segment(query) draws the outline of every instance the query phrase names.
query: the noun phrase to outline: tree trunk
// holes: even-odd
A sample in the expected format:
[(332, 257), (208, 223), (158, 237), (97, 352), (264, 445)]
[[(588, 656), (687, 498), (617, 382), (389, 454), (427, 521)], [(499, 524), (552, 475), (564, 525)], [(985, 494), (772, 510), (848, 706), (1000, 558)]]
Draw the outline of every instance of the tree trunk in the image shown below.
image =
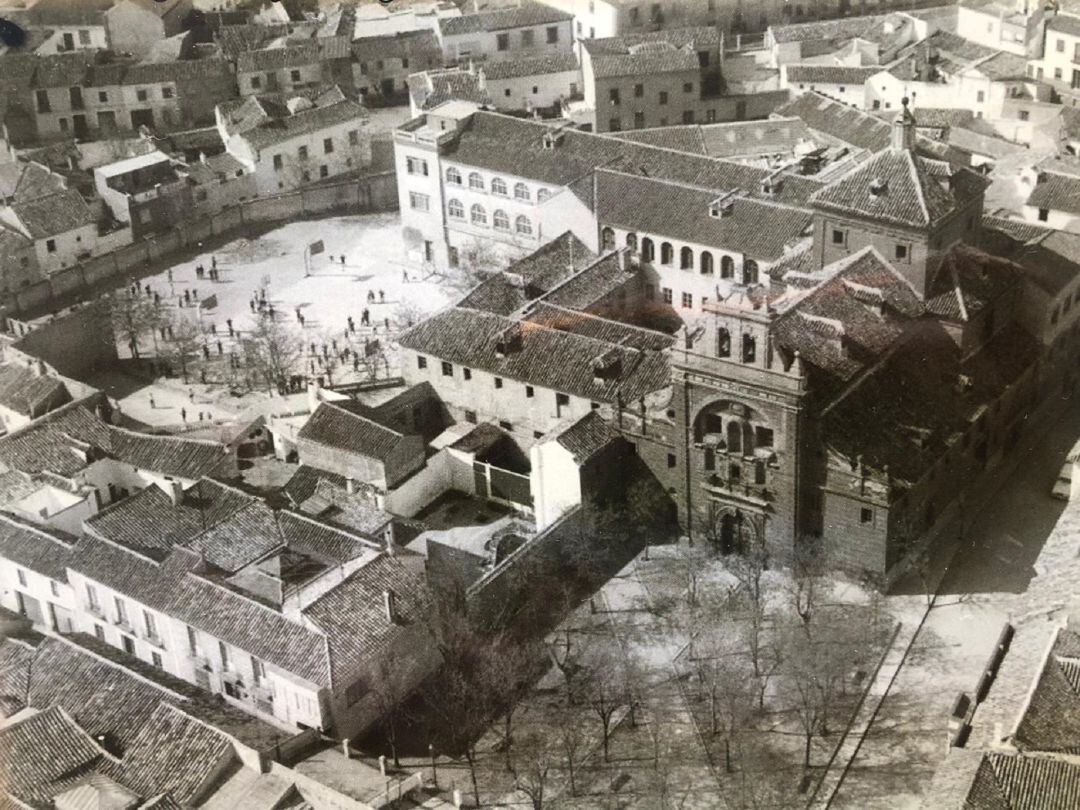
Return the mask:
[(610, 762), (609, 751), (609, 734), (610, 736), (609, 722), (603, 722), (602, 735), (602, 741), (603, 755), (605, 763)]
[(567, 754), (566, 760), (568, 773), (570, 794), (572, 797), (576, 796), (576, 785), (575, 778), (574, 759), (572, 755)]
[(481, 804), (476, 770), (475, 755), (475, 751), (472, 746), (468, 746), (465, 753), (469, 769), (474, 798), (477, 808)]
[(513, 773), (513, 766), (511, 754), (512, 740), (512, 722), (513, 710), (512, 708), (505, 714), (504, 725), (504, 745), (505, 767), (508, 773)]
[(806, 733), (805, 736), (804, 761), (804, 768), (808, 769), (810, 766), (811, 751), (812, 733)]
[(731, 755), (730, 744), (730, 737), (726, 737), (724, 742), (725, 748), (725, 766), (727, 774), (733, 772)]

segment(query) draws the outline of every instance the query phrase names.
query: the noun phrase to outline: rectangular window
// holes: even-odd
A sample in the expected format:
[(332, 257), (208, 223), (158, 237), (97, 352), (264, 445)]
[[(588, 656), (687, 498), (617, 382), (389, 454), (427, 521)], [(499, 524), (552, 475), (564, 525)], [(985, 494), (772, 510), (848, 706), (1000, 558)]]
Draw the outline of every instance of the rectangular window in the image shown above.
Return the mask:
[(96, 611), (100, 611), (100, 605), (95, 587), (88, 583), (86, 586), (86, 592), (88, 604), (90, 608)]
[(873, 522), (873, 510), (869, 508), (862, 508), (860, 514), (860, 520), (862, 524), (867, 524)]
[(834, 228), (832, 231), (832, 244), (837, 245), (844, 245), (846, 242), (846, 232), (843, 230)]
[(410, 202), (410, 207), (414, 210), (428, 212), (430, 207), (430, 199), (428, 195), (415, 192), (410, 192), (409, 196)]
[(465, 381), (470, 381), (472, 377), (472, 373), (471, 369), (467, 368), (463, 368), (463, 377)]
[(645, 120), (644, 113), (640, 111), (634, 113), (634, 128), (639, 129), (644, 128), (645, 124)]
[(84, 29), (78, 30), (78, 38), (80, 45), (88, 45), (91, 43), (90, 32)]
[(774, 433), (772, 429), (759, 426), (755, 427), (755, 446), (760, 447), (772, 447), (774, 440)]
[(198, 652), (198, 645), (197, 632), (192, 626), (186, 626), (189, 652), (194, 657)]
[(174, 89), (170, 86), (162, 86), (161, 92), (163, 99), (170, 99), (174, 97)]
[(222, 666), (223, 669), (230, 669), (230, 664), (228, 648), (223, 641), (218, 641), (219, 653)]
[(99, 91), (98, 95), (99, 97), (99, 102), (104, 103), (108, 102), (108, 95), (106, 91)]
[(525, 388), (525, 394), (527, 398), (533, 398), (535, 393), (533, 386), (527, 385)]
[(659, 105), (667, 105), (669, 101), (669, 95), (667, 91), (661, 91), (659, 94)]
[(106, 642), (105, 631), (103, 626), (96, 624), (94, 626), (94, 635), (99, 641)]
[(118, 623), (127, 623), (126, 604), (120, 597), (114, 597), (114, 603)]
[(618, 118), (610, 118), (609, 121), (609, 131), (617, 132), (621, 130), (621, 120)]
[(1048, 221), (1049, 209), (1042, 208), (1038, 210), (1038, 220), (1042, 222)]
[(144, 88), (141, 88), (136, 90), (137, 100), (140, 101), (146, 101), (148, 98), (148, 90)]
[(426, 161), (415, 157), (407, 157), (406, 163), (407, 165), (407, 174), (416, 175), (428, 176), (428, 165)]
[(280, 153), (273, 156), (273, 167), (275, 171), (281, 171), (283, 168), (283, 157)]
[(290, 75), (291, 77), (291, 81), (295, 83), (301, 81), (301, 70), (292, 70)]
[(691, 293), (685, 292), (681, 296), (681, 301), (682, 307), (687, 308), (693, 308), (693, 297)]
[(664, 303), (671, 304), (673, 303), (673, 293), (671, 289), (666, 287), (662, 289), (662, 296)]
[(453, 366), (450, 362), (443, 361), (441, 364), (441, 368), (443, 376), (449, 377), (453, 377)]
[(266, 677), (266, 673), (264, 663), (259, 659), (254, 656), (250, 656), (250, 661), (254, 680), (257, 684)]
[(908, 257), (908, 249), (907, 245), (901, 244), (897, 244), (895, 247), (895, 258), (899, 260), (906, 260)]
[(677, 463), (675, 454), (667, 454), (667, 468), (671, 469), (675, 468)]
[(497, 35), (497, 51), (507, 51), (509, 48), (509, 33), (501, 33)]
[(25, 571), (21, 569), (17, 569), (17, 578), (20, 586), (27, 587), (27, 580)]
[(122, 647), (126, 653), (133, 656), (136, 655), (136, 650), (134, 640), (128, 636), (124, 635), (121, 635)]
[(156, 651), (151, 651), (151, 658), (153, 666), (159, 669), (164, 669), (162, 656)]
[(692, 110), (685, 110), (682, 114), (682, 123), (685, 125), (689, 125), (694, 123), (695, 117), (695, 112)]
[(977, 103), (983, 103), (985, 100), (985, 91), (977, 91)]
[(634, 97), (639, 98), (644, 97), (644, 86), (641, 82), (634, 85)]
[(257, 90), (261, 88), (261, 77), (257, 75), (250, 78), (250, 84), (252, 89)]
[(309, 154), (307, 146), (301, 146), (298, 150), (298, 159), (302, 162), (308, 160)]
[(51, 107), (50, 100), (46, 90), (37, 90), (35, 93), (37, 108), (37, 112), (51, 112)]
[(693, 93), (693, 82), (688, 82), (683, 84), (683, 93)]
[(741, 481), (741, 467), (737, 464), (731, 464), (729, 468), (729, 480), (733, 483), (737, 483)]
[(620, 92), (618, 88), (610, 88), (609, 91), (609, 100), (610, 104), (615, 105), (620, 104)]
[(1066, 44), (1064, 39), (1059, 38), (1056, 40), (1055, 47), (1057, 52), (1061, 53), (1065, 52)]
[(546, 30), (547, 44), (553, 44), (559, 42), (559, 28), (556, 26), (549, 26)]
[(56, 243), (56, 239), (48, 239), (46, 242), (46, 248), (48, 253), (55, 253), (57, 249)]
[(513, 432), (513, 427), (512, 423), (508, 420), (500, 420), (499, 423), (500, 428), (508, 432)]
[(427, 358), (423, 356), (417, 356), (417, 369), (423, 370), (427, 368)]
[(532, 47), (534, 44), (534, 31), (531, 29), (521, 31), (521, 42), (523, 47)]
[(564, 407), (568, 407), (570, 403), (570, 399), (569, 395), (562, 393), (556, 393), (556, 405), (561, 408)]
[(329, 174), (328, 165), (321, 165), (319, 170), (319, 174), (320, 178), (327, 178)]
[(348, 142), (350, 146), (355, 146), (359, 144), (359, 134), (358, 130), (352, 130), (348, 132)]
[(464, 410), (464, 417), (466, 422), (472, 424), (476, 424), (478, 420), (476, 411), (471, 410)]
[(50, 591), (54, 597), (60, 597), (60, 589), (59, 584), (55, 581), (50, 581)]
[(334, 150), (333, 138), (325, 138), (323, 141), (324, 154), (332, 154)]
[(494, 387), (497, 389), (501, 389), (503, 386), (503, 382), (502, 378), (496, 377), (494, 379)]

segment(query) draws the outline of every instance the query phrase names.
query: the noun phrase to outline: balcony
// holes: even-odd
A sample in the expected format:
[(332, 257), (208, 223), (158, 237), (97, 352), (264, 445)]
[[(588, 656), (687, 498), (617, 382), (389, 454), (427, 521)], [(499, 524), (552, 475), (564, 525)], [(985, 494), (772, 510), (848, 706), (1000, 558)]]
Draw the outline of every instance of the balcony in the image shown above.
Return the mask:
[(101, 619), (106, 620), (105, 614), (102, 608), (99, 604), (87, 603), (84, 606), (84, 610), (94, 616)]
[(213, 667), (208, 657), (200, 650), (188, 650), (188, 659), (193, 665), (196, 670), (213, 671)]
[(740, 480), (722, 479), (718, 473), (709, 473), (702, 485), (706, 490), (719, 496), (737, 499), (759, 508), (768, 506), (775, 498), (775, 493), (769, 489), (767, 483), (759, 484)]
[(114, 625), (120, 629), (132, 635), (136, 635), (135, 629), (130, 622), (130, 620), (125, 617), (117, 617), (113, 622)]
[(165, 644), (162, 638), (155, 632), (143, 631), (140, 635), (141, 638), (150, 644), (163, 650), (165, 649)]

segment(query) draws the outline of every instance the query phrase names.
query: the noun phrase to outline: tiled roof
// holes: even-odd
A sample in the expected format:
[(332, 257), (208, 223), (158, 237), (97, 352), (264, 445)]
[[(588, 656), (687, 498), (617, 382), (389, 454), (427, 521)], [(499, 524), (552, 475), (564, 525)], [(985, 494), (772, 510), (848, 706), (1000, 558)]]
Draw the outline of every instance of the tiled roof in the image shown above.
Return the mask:
[(172, 548), (185, 545), (194, 537), (255, 502), (251, 496), (208, 479), (202, 479), (185, 491), (179, 505), (174, 507), (169, 496), (156, 485), (146, 487), (138, 492), (111, 505), (89, 518), (87, 523), (98, 535), (154, 559), (163, 560)]
[(680, 48), (688, 46), (693, 50), (718, 47), (722, 41), (716, 26), (692, 26), (679, 28), (666, 28), (651, 32), (627, 33), (612, 37), (582, 40), (581, 45), (592, 55), (614, 54), (625, 53), (632, 47), (665, 44)]
[(324, 637), (319, 634), (290, 620), (275, 610), (208, 580), (194, 572), (200, 564), (199, 555), (177, 548), (160, 564), (136, 555), (89, 534), (80, 541), (76, 551), (80, 573), (134, 599), (219, 638), (316, 685), (328, 685), (328, 667)]
[(579, 466), (587, 462), (597, 453), (619, 438), (619, 433), (594, 411), (583, 417), (557, 435), (554, 439), (570, 453)]
[(69, 477), (87, 466), (86, 450), (93, 447), (108, 447), (109, 433), (107, 426), (87, 408), (84, 400), (64, 406), (36, 420), (29, 425), (0, 438), (0, 461), (12, 468), (31, 474), (46, 471)]
[(2, 363), (0, 367), (0, 405), (25, 416), (36, 416), (42, 414), (44, 409), (57, 407), (68, 402), (71, 398), (64, 383), (60, 380), (47, 374), (39, 374), (20, 364)]
[(203, 161), (196, 161), (188, 165), (185, 170), (192, 182), (200, 185), (210, 183), (226, 182), (247, 173), (247, 169), (243, 163), (229, 153), (209, 156)]
[(222, 444), (210, 441), (160, 435), (151, 435), (109, 425), (109, 450), (114, 457), (141, 469), (153, 470), (164, 475), (193, 480), (213, 473), (226, 459), (226, 449)]
[[(358, 532), (365, 533), (383, 529), (391, 516), (377, 508), (363, 509), (365, 502), (362, 496), (349, 496), (344, 488), (338, 488), (325, 479), (319, 481), (315, 497), (321, 497), (332, 506), (317, 520), (305, 515), (284, 511), (278, 512), (278, 521), (289, 548), (334, 564), (343, 564), (373, 553), (381, 547), (366, 536), (358, 536)], [(349, 522), (348, 531), (328, 523), (342, 524)], [(366, 525), (360, 525), (366, 516)]]
[(404, 436), (400, 433), (336, 404), (324, 402), (319, 405), (298, 434), (298, 439), (305, 440), (344, 451), (384, 461), (397, 449)]
[(1029, 196), (1025, 204), (1031, 207), (1042, 209), (1058, 210), (1070, 213), (1080, 213), (1080, 178), (1057, 173), (1046, 172), (1041, 174), (1035, 187)]
[(862, 67), (835, 65), (792, 64), (786, 68), (787, 79), (789, 83), (850, 85), (863, 85), (866, 80), (880, 72), (882, 68), (878, 66), (868, 67)]
[(1051, 31), (1064, 33), (1076, 37), (1080, 37), (1080, 18), (1069, 14), (1057, 14), (1049, 17), (1046, 23), (1047, 30)]
[[(500, 316), (466, 309), (452, 308), (438, 313), (402, 334), (398, 340), (403, 347), (466, 366), (595, 401), (614, 402), (620, 395), (624, 402), (634, 401), (670, 384), (667, 357), (661, 352), (643, 352), (570, 333), (526, 323), (522, 324)], [(511, 342), (500, 356), (497, 346), (503, 334), (520, 329), (520, 339)], [(609, 373), (598, 376), (593, 363), (610, 354), (613, 361)]]
[[(907, 226), (924, 227), (936, 222), (967, 204), (982, 193), (987, 183), (981, 176), (969, 170), (960, 169), (946, 181), (947, 188), (938, 180), (939, 169), (908, 150), (887, 149), (881, 152), (812, 196), (811, 201), (814, 206), (872, 218)], [(874, 185), (881, 190), (877, 193), (871, 192)]]
[[(756, 196), (759, 184), (770, 172), (736, 163), (629, 142), (618, 138), (568, 129), (561, 132), (561, 141), (553, 148), (545, 148), (543, 136), (551, 131), (551, 127), (542, 123), (481, 111), (472, 115), (456, 140), (447, 146), (444, 160), (559, 186), (569, 185), (587, 176), (598, 166), (654, 178), (667, 179), (721, 192), (742, 189)], [(817, 180), (785, 174), (780, 200), (800, 203), (821, 186)]]
[(239, 24), (221, 26), (215, 33), (215, 38), (225, 56), (229, 58), (236, 58), (245, 52), (257, 49), (272, 39), (285, 36), (290, 33), (290, 26), (286, 23), (275, 25)]
[(105, 26), (104, 12), (113, 4), (113, 0), (39, 0), (28, 9), (5, 9), (4, 14), (13, 21), (32, 26)]
[(244, 52), (237, 55), (237, 72), (268, 71), (314, 64), (337, 59), (347, 59), (351, 56), (350, 43), (348, 37), (326, 37), (299, 43)]
[[(359, 568), (334, 589), (304, 609), (304, 616), (326, 634), (332, 662), (332, 678), (337, 685), (349, 683), (368, 666), (373, 665), (407, 629), (429, 620), (433, 600), (426, 581), (422, 557), (402, 550), (393, 555), (383, 554)], [(388, 619), (384, 603), (384, 591), (391, 591), (395, 596), (395, 608), (399, 618), (394, 624)]]
[(527, 321), (551, 328), (637, 349), (645, 350), (662, 351), (673, 346), (676, 338), (667, 334), (596, 316), (591, 314), (554, 305), (546, 301), (536, 301), (522, 317)]
[[(718, 218), (710, 215), (710, 204), (718, 198), (714, 191), (603, 170), (596, 171), (596, 213), (599, 224), (744, 254), (758, 261), (773, 262), (784, 255), (785, 247), (799, 240), (810, 226), (811, 214), (808, 210), (746, 198), (735, 201), (731, 210)], [(718, 260), (714, 273), (719, 273)]]
[(344, 476), (307, 465), (301, 464), (292, 477), (283, 487), (282, 491), (294, 507), (298, 507), (315, 493), (319, 481), (325, 479), (343, 488), (347, 484)]
[[(249, 128), (246, 124), (242, 129), (230, 124), (230, 130), (243, 132), (243, 136), (254, 148), (261, 149), (292, 139), (309, 135), (346, 122), (354, 122), (359, 126), (367, 117), (366, 111), (362, 105), (350, 98), (338, 102), (299, 111), (294, 114), (271, 117), (264, 112), (262, 118)], [(255, 101), (249, 98), (245, 104)]]
[(76, 538), (64, 535), (58, 531), (40, 527), (10, 515), (0, 513), (0, 556), (13, 563), (59, 582), (67, 582), (67, 568), (73, 562)]
[(597, 260), (544, 295), (542, 299), (552, 304), (575, 310), (586, 310), (601, 303), (609, 295), (631, 284), (637, 277), (636, 271), (630, 264), (625, 252), (613, 252)]
[(556, 53), (533, 57), (514, 59), (496, 60), (482, 64), (480, 68), (487, 80), (502, 80), (566, 72), (573, 72), (577, 70), (578, 66), (576, 57), (569, 53)]
[[(353, 42), (351, 46), (353, 59), (359, 62), (382, 59), (410, 59), (410, 67), (430, 67), (442, 62), (442, 53), (437, 37), (431, 29), (398, 33), (394, 35), (367, 37)], [(430, 60), (425, 64), (418, 61), (422, 59)]]
[(686, 125), (644, 129), (624, 130), (612, 134), (623, 140), (660, 147), (690, 154), (710, 155), (705, 146), (700, 125)]
[(986, 753), (978, 769), (963, 806), (964, 810), (1028, 810), (1061, 810), (1080, 806), (1080, 765), (1040, 757), (1012, 756), (1004, 754)]
[(838, 140), (869, 151), (876, 152), (888, 146), (891, 138), (891, 125), (879, 118), (813, 92), (797, 96), (788, 103), (778, 108), (774, 115), (799, 118), (808, 127)]
[(975, 69), (993, 81), (1000, 81), (1012, 79), (1027, 79), (1026, 67), (1027, 63), (1026, 57), (1002, 51), (978, 63)]
[(927, 287), (924, 304), (926, 311), (933, 315), (955, 321), (966, 321), (997, 299), (1008, 289), (1016, 284), (1023, 275), (1023, 269), (1011, 260), (960, 243), (945, 255), (936, 274)]
[(472, 102), (482, 106), (492, 106), (493, 102), (488, 92), (482, 85), (478, 74), (462, 69), (455, 68), (417, 73), (409, 76), (407, 82), (413, 102), (422, 110), (431, 110), (451, 100)]
[(678, 48), (667, 43), (651, 43), (646, 45), (634, 46), (626, 53), (616, 53), (604, 52), (593, 56), (591, 62), (593, 75), (597, 78), (608, 78), (624, 76), (638, 76), (680, 72), (696, 73), (701, 69), (697, 53), (689, 48)]
[(3, 789), (7, 796), (21, 803), (21, 807), (52, 808), (54, 795), (61, 792), (75, 780), (90, 773), (99, 763), (115, 763), (72, 719), (62, 708), (54, 707), (0, 729), (0, 750), (5, 752), (5, 775)]
[(43, 239), (66, 233), (94, 223), (95, 219), (92, 211), (78, 192), (72, 189), (67, 190), (30, 200), (15, 201), (10, 208), (33, 239)]
[(38, 162), (14, 161), (0, 165), (0, 199), (32, 200), (65, 190), (65, 179)]
[(850, 39), (867, 32), (886, 18), (881, 16), (854, 17), (832, 20), (777, 26), (771, 26), (770, 31), (775, 42), (779, 43), (812, 41), (817, 40)]
[(269, 507), (260, 502), (252, 502), (227, 517), (194, 537), (185, 545), (214, 567), (230, 574), (269, 555), (273, 551), (284, 547), (284, 540), (278, 527), (275, 514)]
[(982, 225), (984, 232), (991, 230), (999, 232), (1018, 242), (1026, 243), (1038, 241), (1053, 231), (1048, 227), (1030, 223), (1023, 220), (1011, 219), (985, 214), (982, 218)]
[(522, 307), (530, 300), (525, 291), (523, 284), (509, 278), (505, 274), (499, 273), (486, 279), (476, 286), (458, 303), (459, 307), (480, 310), (500, 315), (509, 315)]
[(508, 267), (505, 272), (522, 277), (530, 296), (548, 291), (576, 273), (595, 262), (598, 257), (569, 230), (523, 258), (519, 259)]
[(168, 791), (181, 806), (192, 806), (202, 795), (207, 784), (208, 776), (217, 772), (227, 763), (237, 759), (233, 743), (218, 731), (188, 716), (170, 704), (162, 704), (157, 708), (134, 738), (123, 760), (122, 770), (125, 782), (144, 795), (149, 796)]
[(155, 15), (162, 18), (184, 11), (184, 0), (121, 0), (112, 7), (117, 8), (123, 5), (130, 4)]
[(439, 24), (444, 37), (505, 30), (509, 29), (569, 21), (573, 20), (573, 15), (545, 5), (533, 2), (525, 2), (518, 6), (498, 9), (454, 17), (441, 18)]
[[(1080, 634), (1063, 628), (1058, 633), (1027, 702), (1026, 709), (1014, 735), (1015, 742), (1022, 751), (1052, 752), (1063, 754), (1080, 755)], [(1080, 785), (1077, 786), (1077, 800), (1080, 801)]]

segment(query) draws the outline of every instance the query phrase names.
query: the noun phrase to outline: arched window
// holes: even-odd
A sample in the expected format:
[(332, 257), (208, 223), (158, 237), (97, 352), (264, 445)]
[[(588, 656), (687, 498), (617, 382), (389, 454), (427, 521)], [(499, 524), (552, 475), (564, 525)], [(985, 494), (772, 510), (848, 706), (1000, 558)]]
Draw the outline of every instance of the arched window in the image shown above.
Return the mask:
[(673, 263), (673, 248), (671, 244), (667, 242), (661, 243), (661, 264), (665, 265), (669, 265)]
[(540, 189), (537, 193), (537, 200), (539, 203), (543, 203), (551, 197), (551, 192), (547, 189)]
[(730, 279), (734, 277), (735, 267), (734, 261), (732, 257), (728, 255), (724, 255), (721, 260), (721, 279)]
[(508, 194), (507, 186), (504, 180), (496, 177), (491, 180), (491, 193), (496, 195), (507, 196)]
[(720, 358), (726, 358), (730, 357), (731, 349), (731, 338), (730, 333), (727, 329), (719, 328), (717, 334), (717, 356)]
[(648, 262), (653, 262), (655, 258), (655, 248), (653, 240), (645, 236), (641, 241), (641, 256), (643, 261)]
[(737, 420), (732, 420), (727, 423), (726, 430), (726, 442), (728, 452), (737, 453), (742, 453), (742, 428), (741, 423)]
[(615, 234), (613, 229), (609, 227), (602, 228), (601, 237), (601, 250), (613, 250), (615, 246)]
[(692, 249), (688, 247), (683, 247), (680, 252), (680, 268), (684, 270), (691, 269), (693, 268), (694, 258)]
[(459, 170), (453, 167), (449, 167), (446, 172), (446, 179), (447, 183), (460, 186), (462, 183), (462, 176)]
[(474, 204), (470, 209), (472, 225), (487, 226), (487, 217), (485, 209), (480, 204)]
[(484, 187), (483, 177), (478, 173), (474, 172), (469, 174), (469, 188), (483, 191)]
[(753, 363), (756, 358), (756, 341), (754, 337), (745, 333), (742, 338), (742, 361), (746, 363)]
[(448, 203), (448, 216), (453, 219), (463, 220), (465, 217), (465, 212), (463, 204), (458, 199), (450, 199)]
[(746, 259), (743, 266), (743, 283), (748, 285), (757, 284), (759, 275), (757, 262), (751, 259)]
[(630, 251), (636, 252), (638, 247), (638, 242), (637, 235), (631, 232), (626, 235), (625, 242), (626, 246), (632, 250)]
[(700, 260), (700, 271), (702, 275), (714, 275), (714, 259), (712, 254), (707, 251), (703, 251)]
[(524, 235), (532, 235), (533, 231), (532, 225), (530, 219), (523, 215), (521, 215), (516, 218), (516, 222), (515, 224), (517, 233)]
[(510, 221), (508, 216), (505, 211), (500, 210), (496, 210), (493, 215), (493, 226), (496, 230), (505, 231), (510, 231)]
[(514, 185), (514, 195), (515, 199), (529, 201), (531, 197), (528, 187), (523, 183), (520, 182)]

